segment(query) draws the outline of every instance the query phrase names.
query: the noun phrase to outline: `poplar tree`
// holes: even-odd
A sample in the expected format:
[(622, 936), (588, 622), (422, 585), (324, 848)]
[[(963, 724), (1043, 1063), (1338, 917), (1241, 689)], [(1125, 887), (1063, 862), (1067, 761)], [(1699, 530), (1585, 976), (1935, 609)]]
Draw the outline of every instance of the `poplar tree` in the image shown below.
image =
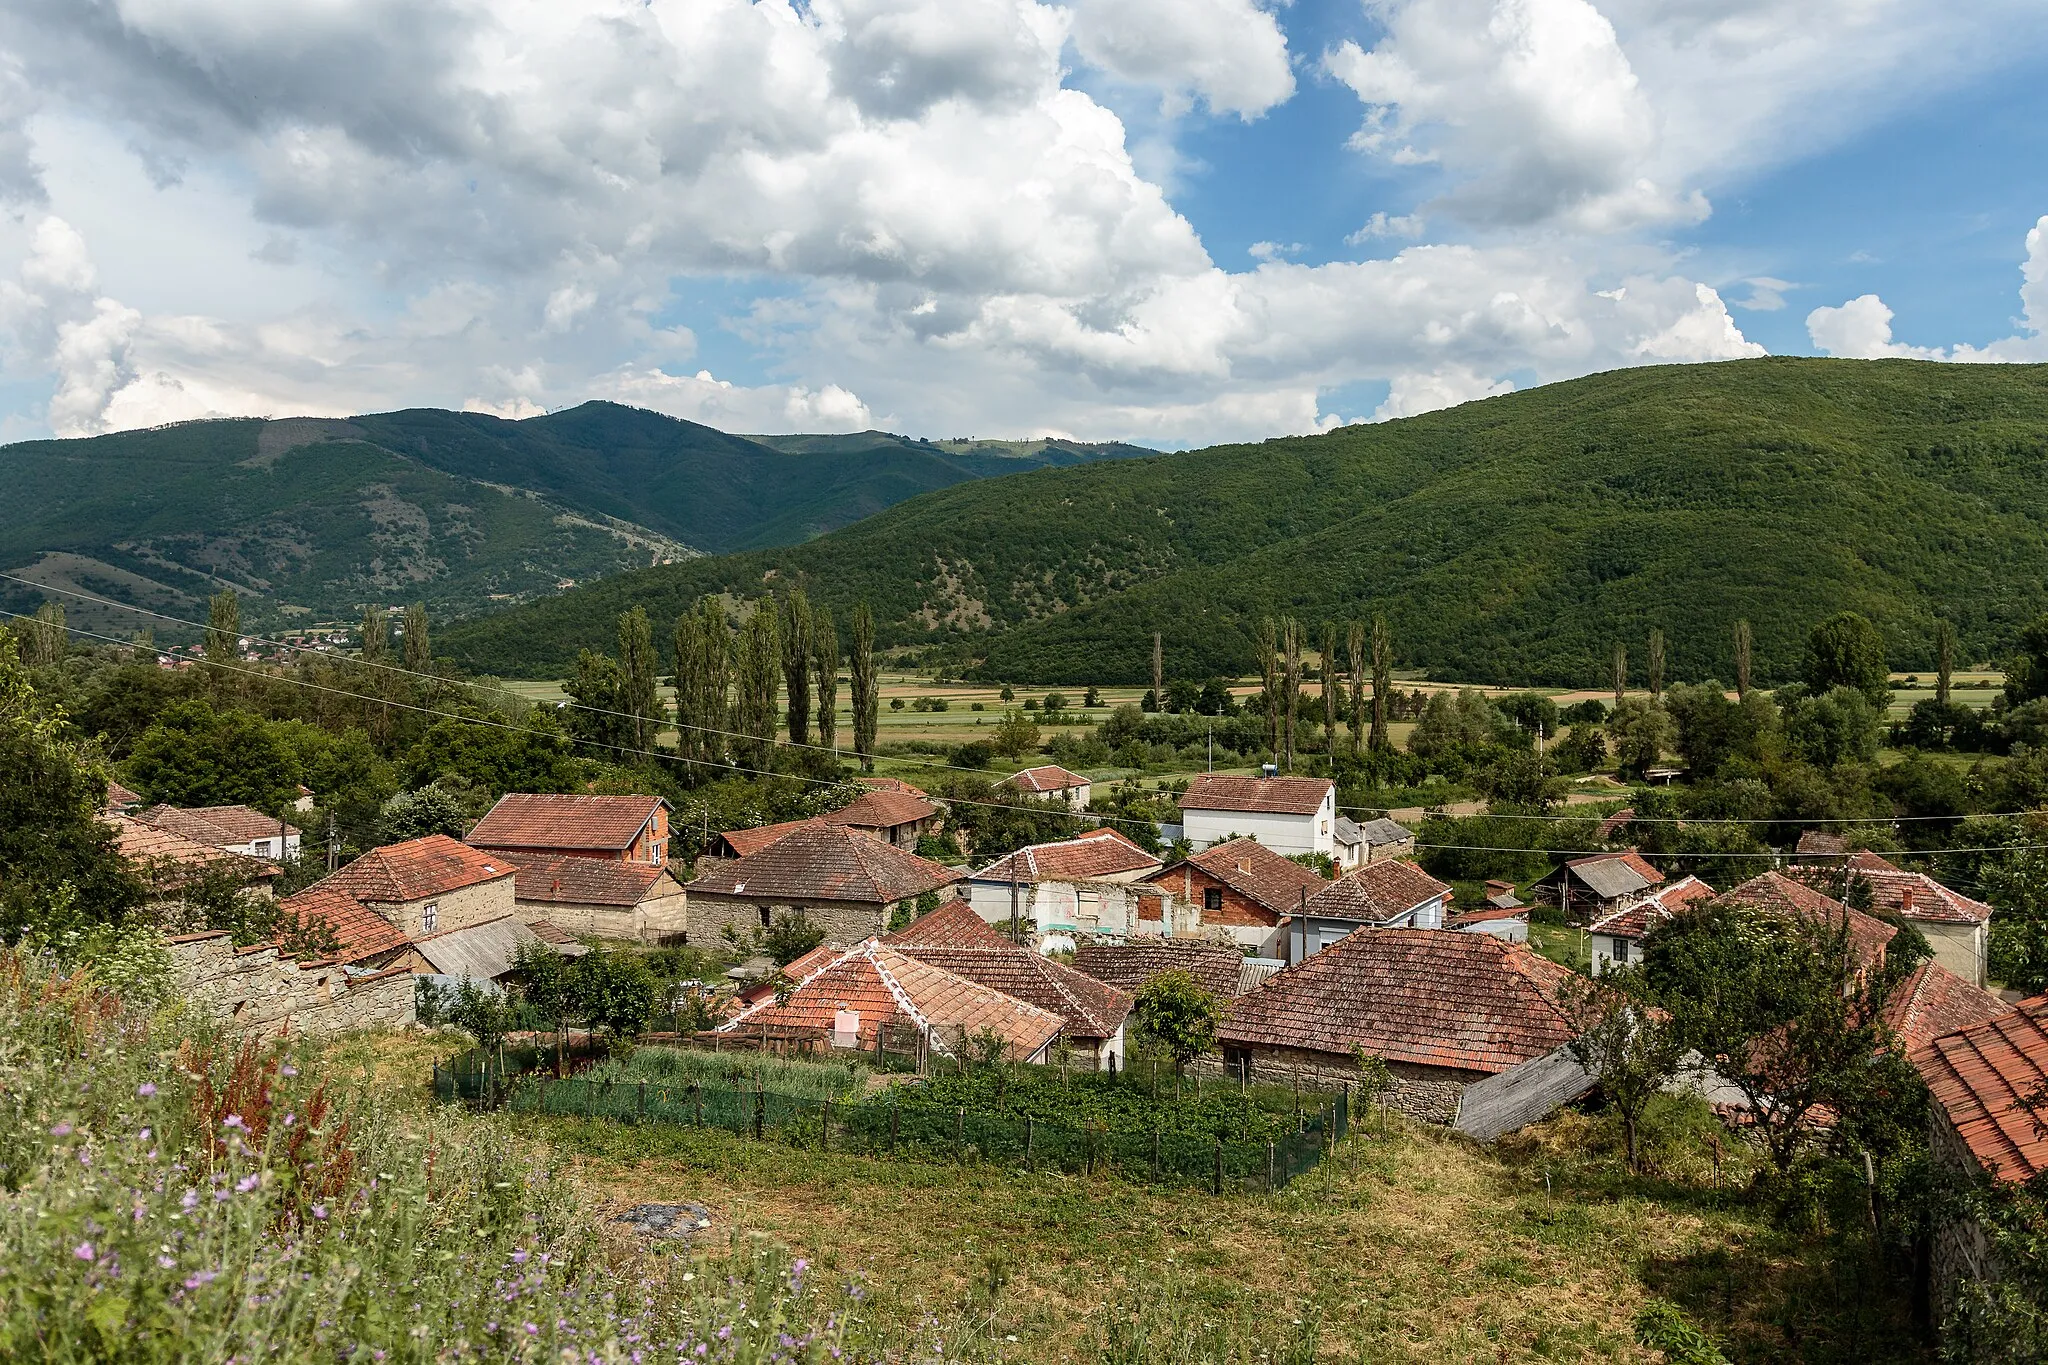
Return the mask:
[[(361, 638), (360, 658), (364, 664), (376, 666), (385, 663), (388, 653), (387, 617), (382, 608), (373, 605), (365, 608), (360, 634)], [(209, 632), (209, 645), (212, 638)]]
[(61, 662), (67, 650), (68, 636), (65, 624), (65, 608), (61, 602), (46, 601), (38, 608), (33, 617), (22, 623), (21, 661), (30, 666), (44, 666)]
[(1161, 632), (1154, 631), (1152, 642), (1151, 665), (1152, 694), (1154, 701), (1154, 711), (1164, 712), (1166, 708), (1163, 687), (1163, 655)]
[(812, 666), (816, 705), (817, 741), (820, 746), (837, 751), (837, 721), (836, 717), (840, 647), (835, 624), (829, 612), (821, 607), (812, 610)]
[(1291, 774), (1294, 757), (1301, 681), (1301, 629), (1298, 621), (1290, 615), (1283, 620), (1283, 647), (1285, 655), (1283, 683), (1284, 701), (1283, 729), (1284, 767)]
[(1363, 750), (1367, 718), (1367, 664), (1365, 650), (1365, 628), (1362, 622), (1354, 620), (1348, 624), (1347, 641), (1350, 669), (1349, 724), (1351, 752), (1356, 756)]
[(716, 765), (724, 762), (726, 747), (724, 731), (728, 721), (727, 693), (731, 677), (731, 642), (724, 612), (715, 598), (705, 596), (696, 607), (679, 618), (674, 633), (679, 754), (694, 762)]
[(1278, 644), (1276, 623), (1271, 617), (1261, 619), (1257, 634), (1263, 688), (1262, 699), (1265, 716), (1266, 746), (1277, 762), (1280, 755), (1280, 720), (1281, 704), (1278, 679)]
[(643, 607), (635, 606), (620, 616), (618, 625), (619, 661), (622, 675), (621, 708), (630, 719), (633, 747), (652, 752), (663, 717), (663, 707), (658, 693), (657, 664), (650, 622)]
[(1618, 706), (1624, 698), (1628, 675), (1628, 660), (1626, 646), (1618, 641), (1615, 645), (1612, 661), (1612, 679), (1614, 702)]
[(1337, 668), (1339, 633), (1337, 623), (1326, 621), (1323, 633), (1320, 668), (1324, 716), (1326, 753), (1334, 760), (1337, 753), (1337, 736), (1339, 721), (1339, 702), (1342, 686)]
[(796, 587), (782, 605), (780, 639), (782, 676), (787, 699), (785, 721), (790, 744), (800, 746), (809, 745), (811, 716), (812, 618), (808, 600), (801, 587)]
[(403, 664), (408, 671), (422, 674), (430, 671), (432, 662), (428, 615), (424, 603), (416, 603), (406, 608), (404, 613)]
[(851, 625), (851, 642), (850, 679), (855, 748), (864, 772), (872, 773), (879, 705), (878, 681), (875, 669), (873, 615), (867, 603), (863, 601), (856, 606)]
[(380, 700), (385, 696), (386, 680), (383, 670), (389, 656), (387, 612), (378, 605), (365, 606), (360, 632), (361, 638), (360, 659), (364, 666), (363, 690), (376, 700), (366, 702), (367, 719), (374, 737), (381, 741), (389, 734), (389, 708)]
[(1753, 657), (1753, 639), (1751, 626), (1747, 619), (1739, 619), (1734, 625), (1734, 659), (1736, 686), (1739, 699), (1746, 699), (1751, 689)]
[(760, 772), (767, 768), (776, 733), (776, 710), (781, 668), (781, 649), (775, 604), (771, 600), (759, 603), (742, 630), (739, 651), (735, 752), (742, 766)]
[(208, 623), (204, 639), (204, 654), (209, 673), (217, 686), (225, 681), (226, 671), (237, 662), (239, 654), (239, 609), (237, 596), (232, 589), (226, 589), (210, 598)]
[(1665, 638), (1662, 629), (1654, 629), (1650, 632), (1647, 661), (1649, 689), (1653, 700), (1660, 698), (1664, 689), (1665, 659)]
[(1391, 631), (1384, 614), (1375, 614), (1372, 627), (1373, 704), (1370, 746), (1374, 751), (1388, 751), (1392, 746), (1390, 731), (1392, 692), (1392, 646)]
[(1945, 707), (1950, 704), (1954, 654), (1954, 633), (1952, 625), (1945, 619), (1936, 621), (1937, 681), (1935, 701)]

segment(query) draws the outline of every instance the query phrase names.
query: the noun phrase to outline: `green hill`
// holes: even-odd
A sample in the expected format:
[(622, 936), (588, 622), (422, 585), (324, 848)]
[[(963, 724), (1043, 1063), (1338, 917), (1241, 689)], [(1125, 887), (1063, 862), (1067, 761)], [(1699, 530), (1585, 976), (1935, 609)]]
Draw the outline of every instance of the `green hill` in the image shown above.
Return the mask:
[[(1142, 454), (1136, 447), (1044, 442), (925, 443), (877, 432), (848, 437), (743, 438), (639, 409), (590, 402), (574, 409), (516, 422), (479, 414), (420, 409), (350, 418), (206, 421), (82, 440), (27, 442), (0, 448), (0, 473), (13, 495), (0, 504), (0, 570), (50, 586), (80, 589), (188, 616), (224, 583), (244, 592), (251, 623), (354, 615), (363, 603), (425, 600), (442, 614), (465, 614), (549, 594), (568, 584), (701, 554), (797, 542), (840, 527), (928, 490), (1009, 471)], [(127, 633), (134, 620), (72, 603), (72, 624)], [(23, 610), (39, 598), (36, 589), (6, 584), (0, 605)]]
[(1309, 622), (1387, 612), (1404, 666), (1507, 683), (1594, 684), (1605, 678), (1614, 641), (1627, 641), (1639, 670), (1651, 628), (1667, 632), (1671, 678), (1726, 676), (1733, 621), (1752, 620), (1760, 675), (1789, 676), (1812, 620), (1848, 607), (1879, 621), (1901, 666), (1929, 668), (1935, 616), (1954, 621), (1964, 657), (1994, 658), (2048, 602), (2048, 366), (1951, 366), (1914, 362), (1771, 359), (1611, 372), (1378, 426), (1080, 468), (1051, 469), (939, 490), (805, 545), (644, 569), (468, 625), (443, 639), (473, 664), (505, 672), (557, 673), (581, 646), (606, 644), (615, 612), (636, 601), (664, 620), (707, 590), (754, 596), (793, 580), (842, 613), (863, 596), (875, 606), (887, 642), (955, 641), (993, 677), (1036, 682), (1135, 681), (1147, 673), (1152, 631), (1163, 632), (1169, 674), (1194, 677), (1251, 667), (1250, 626), (1261, 613), (1289, 611)]

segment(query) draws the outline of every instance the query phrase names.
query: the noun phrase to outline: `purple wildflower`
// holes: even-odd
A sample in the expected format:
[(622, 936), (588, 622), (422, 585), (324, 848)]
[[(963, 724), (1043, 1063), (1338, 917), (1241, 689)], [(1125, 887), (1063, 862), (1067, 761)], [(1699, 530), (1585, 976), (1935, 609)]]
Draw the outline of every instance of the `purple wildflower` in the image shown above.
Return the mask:
[(60, 1122), (49, 1129), (49, 1134), (54, 1137), (64, 1137), (70, 1135), (74, 1130), (68, 1122)]
[(256, 1188), (260, 1181), (260, 1173), (253, 1172), (236, 1183), (235, 1189), (237, 1193), (247, 1193)]
[(137, 1087), (136, 1093), (139, 1097), (146, 1098), (153, 1097), (157, 1092), (157, 1087), (151, 1082), (145, 1082)]
[(95, 1250), (90, 1242), (83, 1242), (74, 1249), (73, 1254), (75, 1258), (90, 1262), (96, 1259)]
[(311, 1209), (312, 1216), (317, 1220), (325, 1220), (328, 1216), (325, 1204), (314, 1204)]
[(239, 1129), (247, 1132), (247, 1125), (239, 1114), (230, 1114), (223, 1121), (223, 1127), (231, 1129)]

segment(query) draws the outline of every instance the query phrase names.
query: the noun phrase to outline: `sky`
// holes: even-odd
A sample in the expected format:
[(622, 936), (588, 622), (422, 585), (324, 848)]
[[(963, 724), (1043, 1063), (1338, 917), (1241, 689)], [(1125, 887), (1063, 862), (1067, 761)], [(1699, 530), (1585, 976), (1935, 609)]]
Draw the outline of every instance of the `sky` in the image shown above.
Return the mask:
[(916, 436), (1056, 436), (1177, 448), (1384, 420), (1603, 369), (1781, 354), (2048, 363), (2048, 0), (1065, 0), (296, 0), (0, 0), (0, 440), (84, 435), (219, 415), (330, 415), (436, 405), (524, 417), (601, 397), (741, 432), (892, 430)]

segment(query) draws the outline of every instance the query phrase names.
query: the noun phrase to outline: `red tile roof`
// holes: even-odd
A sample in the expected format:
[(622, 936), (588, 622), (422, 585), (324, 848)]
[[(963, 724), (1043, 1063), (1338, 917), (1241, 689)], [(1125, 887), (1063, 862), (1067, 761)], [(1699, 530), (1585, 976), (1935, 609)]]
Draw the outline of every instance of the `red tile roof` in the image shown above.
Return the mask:
[(1691, 904), (1711, 899), (1717, 894), (1712, 887), (1696, 877), (1689, 875), (1660, 889), (1635, 905), (1600, 919), (1587, 927), (1588, 933), (1639, 941), (1646, 937), (1653, 924), (1669, 917)]
[[(528, 922), (528, 927), (544, 942), (557, 946), (563, 946), (577, 943), (575, 937), (549, 920), (541, 919)], [(582, 861), (597, 861), (586, 859)]]
[(1556, 1049), (1576, 1035), (1559, 993), (1575, 974), (1522, 945), (1506, 943), (1489, 935), (1435, 930), (1365, 928), (1278, 973), (1235, 1003), (1219, 1035), (1225, 1042), (1350, 1055), (1358, 1046), (1392, 1061), (1488, 1073), (1503, 1071)]
[(296, 915), (304, 923), (324, 925), (338, 940), (339, 947), (332, 957), (342, 963), (357, 963), (406, 945), (409, 941), (406, 935), (331, 877), (279, 902), (279, 910)]
[(959, 948), (1015, 950), (1017, 945), (987, 922), (964, 901), (956, 898), (932, 912), (916, 919), (903, 929), (884, 938), (883, 942), (889, 946), (905, 949), (918, 948)]
[(142, 800), (139, 794), (117, 782), (110, 782), (104, 804), (109, 809), (119, 812), (124, 812), (133, 807), (140, 805)]
[(817, 822), (811, 819), (802, 819), (743, 829), (727, 830), (719, 836), (737, 857), (745, 857), (758, 852), (794, 830)]
[(1101, 1039), (1112, 1037), (1133, 1006), (1130, 995), (1011, 941), (980, 918), (966, 903), (956, 900), (882, 940), (886, 946), (1062, 1016), (1073, 1035)]
[(939, 807), (921, 797), (902, 792), (884, 791), (869, 791), (841, 809), (816, 817), (823, 823), (867, 830), (886, 830), (931, 819), (944, 813)]
[[(521, 854), (516, 856), (515, 898), (526, 902), (633, 907), (657, 893), (656, 886), (668, 875), (664, 867), (609, 859), (557, 854)], [(673, 894), (681, 888), (671, 885), (666, 894)]]
[(366, 903), (397, 903), (417, 901), (515, 874), (515, 865), (505, 857), (471, 847), (444, 835), (434, 835), (370, 850), (315, 885), (337, 885)]
[(255, 840), (279, 837), (280, 827), (287, 836), (300, 836), (301, 830), (245, 805), (234, 805), (196, 808), (177, 808), (160, 804), (139, 813), (136, 818), (189, 839), (213, 845), (245, 844)]
[(1058, 1016), (870, 939), (856, 948), (841, 950), (801, 979), (785, 1004), (777, 1004), (772, 994), (745, 1009), (719, 1028), (724, 1032), (741, 1031), (752, 1024), (830, 1032), (839, 1009), (858, 1011), (861, 1046), (872, 1047), (878, 1030), (887, 1020), (902, 1018), (932, 1031), (934, 1048), (949, 1055), (959, 1039), (992, 1029), (1007, 1042), (1007, 1056), (1021, 1060), (1035, 1056), (1061, 1034), (1062, 1020)]
[(1003, 779), (999, 785), (1011, 786), (1028, 793), (1037, 794), (1049, 794), (1091, 785), (1088, 779), (1056, 765), (1042, 765), (1021, 770)]
[(1848, 865), (1852, 874), (1861, 875), (1871, 887), (1875, 907), (1913, 920), (1974, 925), (1988, 923), (1994, 911), (1990, 905), (1959, 894), (1924, 873), (1902, 869), (1877, 854), (1866, 851), (1851, 855)]
[(961, 881), (964, 874), (893, 847), (853, 829), (808, 822), (755, 853), (717, 866), (688, 886), (689, 893), (752, 897), (765, 900), (826, 901), (891, 904)]
[(116, 830), (116, 846), (122, 855), (154, 872), (157, 890), (170, 890), (186, 882), (183, 873), (217, 865), (233, 866), (248, 881), (265, 881), (281, 875), (281, 869), (271, 861), (231, 853), (212, 843), (198, 841), (127, 816), (107, 814), (100, 818)]
[(1316, 813), (1335, 787), (1331, 780), (1303, 777), (1255, 777), (1202, 774), (1193, 779), (1188, 790), (1178, 798), (1178, 805), (1183, 810), (1250, 812), (1308, 815)]
[(1219, 1000), (1227, 1002), (1237, 995), (1245, 955), (1234, 947), (1190, 940), (1120, 943), (1084, 942), (1076, 949), (1073, 968), (1120, 990), (1133, 993), (1153, 977), (1169, 971), (1186, 971)]
[(1636, 817), (1634, 807), (1623, 807), (1610, 814), (1601, 821), (1597, 831), (1597, 837), (1603, 841), (1611, 840)]
[(1330, 884), (1310, 897), (1303, 913), (1310, 916), (1381, 924), (1407, 913), (1428, 902), (1448, 895), (1452, 888), (1406, 859), (1375, 862)]
[(550, 849), (616, 852), (628, 849), (664, 802), (660, 797), (508, 793), (470, 830), (466, 841), (473, 847), (499, 849)]
[(975, 880), (1034, 884), (1040, 881), (1105, 878), (1160, 868), (1160, 860), (1120, 834), (1105, 827), (1072, 839), (1028, 846), (973, 873)]
[(1912, 1054), (1912, 1060), (1936, 1101), (1971, 1153), (1994, 1176), (2004, 1181), (2026, 1181), (2048, 1167), (2048, 1136), (2023, 1103), (2048, 1083), (2048, 995), (2024, 1000), (2012, 1011), (1935, 1039)]
[(1938, 1037), (2010, 1013), (2014, 1006), (1930, 960), (1922, 963), (1889, 998), (1883, 1020), (1899, 1038), (1901, 1047), (1910, 1054)]
[(1844, 857), (1849, 851), (1849, 841), (1846, 836), (1814, 830), (1802, 831), (1795, 847), (1795, 854), (1806, 857)]
[[(1183, 860), (1275, 914), (1291, 914), (1297, 909), (1305, 894), (1312, 897), (1330, 883), (1306, 868), (1246, 837), (1217, 844)], [(1180, 866), (1176, 864), (1146, 880), (1159, 881)]]
[(1772, 871), (1757, 876), (1716, 898), (1716, 902), (1742, 906), (1764, 913), (1795, 915), (1808, 920), (1840, 925), (1846, 918), (1854, 956), (1866, 964), (1880, 959), (1895, 930), (1891, 925), (1847, 906), (1782, 873)]
[(920, 797), (929, 796), (925, 790), (901, 779), (892, 777), (863, 777), (856, 780), (860, 785), (871, 790), (901, 792)]

